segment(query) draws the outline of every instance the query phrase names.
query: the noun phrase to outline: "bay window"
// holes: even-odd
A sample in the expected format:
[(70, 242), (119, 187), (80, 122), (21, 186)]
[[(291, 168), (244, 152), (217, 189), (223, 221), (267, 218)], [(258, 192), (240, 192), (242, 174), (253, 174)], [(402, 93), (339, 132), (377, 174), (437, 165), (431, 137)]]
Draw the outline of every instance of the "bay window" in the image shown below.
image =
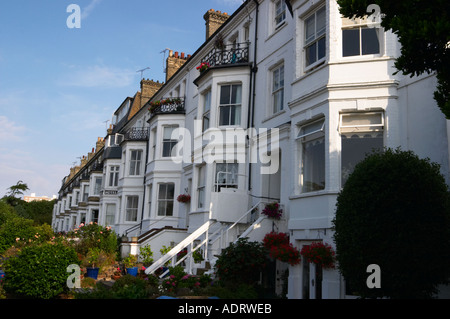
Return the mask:
[(325, 58), (326, 52), (326, 15), (325, 6), (321, 7), (305, 20), (305, 56), (306, 66), (312, 65), (321, 60)]
[(365, 158), (366, 155), (374, 151), (378, 151), (382, 150), (384, 145), (383, 136), (384, 118), (382, 112), (375, 112), (371, 113), (349, 113), (340, 115), (341, 152), (341, 186), (343, 186), (356, 165)]
[(162, 183), (160, 184), (159, 185), (158, 196), (158, 200), (157, 215), (160, 216), (173, 216), (174, 193), (174, 183)]
[(219, 125), (223, 126), (228, 125), (241, 125), (241, 101), (242, 97), (241, 95), (242, 91), (242, 87), (239, 83), (239, 85), (222, 85), (220, 89), (220, 94), (219, 117)]
[(300, 184), (302, 193), (321, 190), (325, 189), (325, 133), (324, 131), (325, 123), (324, 119), (322, 119), (301, 127), (301, 128), (297, 137), (297, 141), (299, 142), (301, 151), (301, 161)]

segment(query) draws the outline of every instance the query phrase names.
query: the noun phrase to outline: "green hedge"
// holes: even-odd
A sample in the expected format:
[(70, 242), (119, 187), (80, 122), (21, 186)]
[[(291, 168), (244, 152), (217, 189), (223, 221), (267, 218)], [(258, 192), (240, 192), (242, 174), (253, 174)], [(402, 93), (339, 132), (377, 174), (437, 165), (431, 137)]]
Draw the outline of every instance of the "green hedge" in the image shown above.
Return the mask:
[(67, 283), (67, 278), (71, 275), (67, 271), (67, 267), (72, 264), (80, 264), (74, 249), (65, 245), (60, 242), (29, 245), (23, 248), (18, 256), (9, 259), (4, 263), (6, 276), (4, 289), (9, 292), (23, 297), (43, 299), (51, 299), (68, 290)]

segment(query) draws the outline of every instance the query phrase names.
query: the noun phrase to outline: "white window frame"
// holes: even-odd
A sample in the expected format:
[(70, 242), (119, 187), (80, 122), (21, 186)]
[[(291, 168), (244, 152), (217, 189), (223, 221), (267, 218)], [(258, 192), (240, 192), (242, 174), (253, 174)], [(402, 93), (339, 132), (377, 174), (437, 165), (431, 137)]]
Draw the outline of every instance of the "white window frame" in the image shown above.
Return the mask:
[[(326, 6), (322, 5), (316, 9), (311, 14), (304, 18), (304, 50), (305, 70), (309, 70), (322, 63), (326, 59), (327, 55), (326, 39), (327, 35), (327, 25)], [(325, 10), (325, 24), (323, 29), (317, 30), (317, 13), (322, 10)], [(316, 60), (308, 65), (307, 62), (308, 48), (314, 44), (316, 44), (315, 56)], [(314, 17), (314, 34), (309, 40), (307, 37), (307, 21)], [(319, 58), (318, 53), (319, 53), (318, 42), (323, 38), (325, 38), (325, 53), (323, 57)]]
[[(285, 73), (284, 68), (284, 64), (280, 64), (273, 68), (271, 73), (272, 75), (272, 88), (271, 86), (272, 94), (271, 92), (272, 109), (271, 114), (275, 114), (284, 110), (284, 98), (285, 78), (284, 80)], [(281, 95), (281, 103), (279, 106), (280, 101), (278, 101), (278, 96)], [(275, 85), (278, 83), (278, 86)]]
[[(315, 190), (313, 189), (309, 189), (305, 190), (304, 179), (304, 173), (305, 169), (304, 157), (303, 150), (304, 152), (304, 143), (314, 141), (320, 139), (324, 139), (325, 144), (325, 118), (321, 118), (305, 124), (301, 125), (299, 132), (296, 139), (301, 150), (301, 160), (300, 158), (301, 163), (299, 175), (299, 186), (301, 194), (324, 190), (326, 186), (326, 179), (324, 180), (325, 184), (324, 184), (323, 188)], [(319, 129), (302, 134), (302, 130), (307, 127), (311, 126), (315, 124), (320, 124), (321, 121), (322, 123)], [(323, 168), (323, 173), (325, 177), (326, 171), (325, 166)], [(326, 153), (324, 149), (324, 162), (325, 160)]]
[[(243, 87), (242, 83), (230, 83), (228, 84), (223, 84), (219, 86), (219, 97), (218, 118), (218, 126), (225, 127), (225, 126), (229, 126), (236, 127), (241, 125), (242, 121), (242, 93)], [(228, 107), (231, 109), (233, 106), (235, 109), (234, 111), (237, 115), (236, 111), (239, 110), (239, 123), (237, 123), (231, 124), (232, 120), (231, 114), (232, 112), (230, 110), (228, 118), (228, 124), (221, 124), (221, 108), (225, 108), (223, 107)], [(230, 86), (230, 104), (220, 104), (222, 96), (222, 87), (226, 87), (224, 86)], [(237, 100), (235, 104), (231, 104), (231, 98), (233, 90), (233, 87), (237, 87), (235, 86), (240, 86), (241, 93), (240, 95), (240, 99), (239, 104)]]
[[(168, 194), (167, 185), (172, 184), (174, 188), (174, 193), (175, 191), (175, 185), (172, 181), (167, 183), (158, 183), (157, 203), (157, 207), (156, 212), (157, 216), (173, 216), (174, 210), (174, 206), (175, 200), (174, 202), (175, 193), (173, 198), (168, 198)], [(166, 186), (165, 195), (164, 199), (159, 197), (160, 191), (160, 189), (162, 185)], [(167, 204), (172, 201), (172, 211), (168, 213), (168, 208)], [(159, 210), (161, 204), (164, 204), (164, 214), (160, 214), (160, 208)]]
[(204, 209), (205, 207), (206, 186), (206, 165), (202, 165), (198, 167), (198, 171), (197, 200), (197, 208), (200, 209)]
[[(226, 163), (215, 163), (215, 167), (214, 186), (214, 191), (219, 193), (221, 188), (236, 188), (236, 190), (239, 186), (239, 163), (237, 162), (230, 163), (224, 162)], [(229, 165), (236, 165), (237, 169), (236, 170), (236, 174), (234, 183), (232, 182), (228, 182), (229, 177), (228, 177), (231, 173), (232, 175), (230, 168), (229, 170)], [(225, 170), (218, 170), (218, 164), (222, 165), (222, 164), (226, 165)], [(222, 177), (225, 176), (225, 181), (224, 183), (220, 183), (220, 178), (224, 178)]]
[[(342, 48), (341, 53), (343, 58), (368, 57), (380, 56), (382, 53), (383, 35), (382, 28), (374, 26), (372, 23), (365, 18), (356, 18), (354, 19), (342, 18)], [(362, 44), (363, 36), (362, 29), (367, 29), (372, 29), (370, 28), (376, 29), (376, 33), (378, 38), (379, 51), (378, 53), (374, 53), (362, 54)], [(359, 54), (355, 55), (344, 55), (344, 31), (353, 29), (358, 29), (359, 33)]]
[[(105, 224), (106, 226), (110, 226), (115, 224), (116, 208), (116, 204), (114, 203), (106, 203), (105, 212)], [(113, 209), (108, 209), (111, 207), (113, 207)], [(112, 212), (110, 211), (112, 210)], [(112, 218), (112, 222), (111, 220)]]
[[(141, 176), (142, 174), (142, 164), (143, 150), (141, 149), (134, 149), (130, 150), (130, 159), (129, 164), (130, 162), (129, 172), (129, 176)], [(136, 157), (137, 158), (133, 159), (133, 153), (136, 152)]]
[[(125, 221), (128, 222), (136, 222), (138, 219), (139, 200), (139, 196), (135, 195), (128, 195), (130, 196), (126, 196), (125, 206)], [(128, 217), (133, 216), (134, 216), (135, 213), (135, 219), (131, 219)]]
[[(177, 149), (176, 149), (178, 141), (177, 139), (172, 139), (172, 137), (168, 138), (165, 138), (166, 132), (165, 134), (166, 129), (172, 129), (172, 131), (171, 136), (178, 127), (178, 125), (169, 125), (167, 126), (163, 126), (163, 138), (161, 152), (161, 157), (164, 158), (171, 158), (176, 156), (176, 153)], [(166, 143), (170, 145), (170, 154), (165, 154), (165, 147)], [(174, 156), (171, 155), (173, 154)]]
[(117, 187), (118, 185), (119, 176), (120, 166), (118, 165), (113, 165), (109, 166), (109, 184), (108, 182), (109, 187)]
[(280, 28), (286, 21), (286, 5), (284, 0), (276, 0), (274, 3), (274, 19), (273, 17), (274, 25), (274, 30), (276, 30)]
[[(210, 118), (211, 112), (211, 99), (212, 93), (211, 89), (208, 89), (203, 95), (203, 105), (202, 124), (202, 132), (204, 132), (209, 128), (211, 127), (211, 116)], [(207, 119), (207, 121), (208, 125), (206, 127), (205, 123), (205, 119)]]

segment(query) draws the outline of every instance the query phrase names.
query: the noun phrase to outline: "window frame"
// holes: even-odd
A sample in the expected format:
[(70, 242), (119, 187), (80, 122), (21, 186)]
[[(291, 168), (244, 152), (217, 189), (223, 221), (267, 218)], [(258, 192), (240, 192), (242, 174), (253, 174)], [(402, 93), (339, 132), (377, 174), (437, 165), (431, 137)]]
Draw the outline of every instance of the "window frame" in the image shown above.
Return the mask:
[[(341, 17), (342, 25), (341, 29), (342, 43), (342, 49), (341, 53), (343, 58), (365, 57), (369, 57), (378, 56), (382, 55), (382, 49), (383, 37), (382, 28), (373, 25), (365, 18), (347, 19), (349, 18)], [(349, 55), (344, 55), (344, 32), (349, 30), (358, 30), (358, 39), (359, 41), (358, 46), (359, 50), (359, 54)], [(363, 54), (363, 29), (374, 29), (377, 37), (378, 43), (378, 53), (369, 53)]]
[[(143, 150), (141, 149), (134, 149), (130, 150), (130, 157), (129, 164), (130, 162), (129, 171), (129, 176), (141, 176), (142, 166), (142, 162)], [(137, 158), (133, 159), (133, 153), (136, 152), (136, 157)], [(139, 159), (138, 156), (137, 156), (139, 153)]]
[[(385, 142), (385, 112), (381, 111), (375, 111), (371, 112), (351, 112), (341, 113), (339, 116), (339, 132), (341, 145), (340, 174), (340, 181), (341, 189), (344, 185), (348, 177), (344, 180), (343, 155), (343, 136), (352, 134), (373, 133), (377, 132), (382, 135), (382, 148), (384, 148)], [(343, 118), (346, 116), (370, 116), (373, 115), (380, 115), (380, 123), (373, 123), (350, 125), (343, 125)], [(347, 175), (351, 174), (351, 170)], [(366, 137), (361, 138), (366, 140)]]
[[(169, 182), (165, 183), (158, 183), (157, 203), (156, 214), (158, 216), (168, 217), (172, 217), (174, 212), (174, 206), (175, 200), (174, 202), (175, 194), (175, 183), (173, 182)], [(173, 185), (173, 192), (174, 194), (172, 198), (168, 197), (169, 192), (167, 186), (169, 185)], [(160, 197), (161, 189), (162, 185), (166, 187), (165, 192), (165, 197), (163, 198)], [(168, 208), (167, 204), (172, 201), (172, 210), (169, 215), (168, 213)], [(164, 214), (160, 214), (160, 206), (163, 202), (165, 205), (164, 210)]]
[[(205, 132), (211, 125), (211, 116), (210, 118), (211, 112), (211, 105), (212, 91), (213, 90), (209, 89), (203, 94), (203, 101), (202, 120), (202, 132)], [(207, 128), (205, 124), (205, 123), (205, 119), (207, 119)]]
[[(218, 117), (218, 126), (221, 127), (231, 127), (229, 126), (240, 127), (242, 120), (242, 91), (243, 87), (242, 83), (230, 83), (226, 84), (219, 85), (219, 94)], [(222, 88), (227, 86), (231, 87), (230, 88), (229, 95), (229, 103), (222, 104)], [(239, 103), (232, 103), (233, 89), (235, 87), (240, 87), (240, 99)], [(226, 107), (230, 109), (228, 115), (228, 124), (222, 124), (222, 109)], [(237, 110), (239, 110), (239, 114), (238, 118), (240, 123), (235, 123), (231, 124), (232, 122), (236, 122), (236, 118)], [(233, 121), (232, 116), (233, 112), (230, 110), (234, 107), (234, 112), (235, 117)]]
[[(237, 162), (222, 162), (224, 163), (215, 162), (214, 169), (214, 192), (220, 192), (221, 188), (233, 188), (238, 189), (239, 187), (239, 163)], [(226, 178), (226, 182), (224, 183), (220, 183), (217, 178), (219, 178), (218, 173), (223, 172), (227, 175), (231, 173), (232, 173), (229, 169), (229, 165), (236, 165), (236, 178), (234, 183), (228, 183), (228, 177)], [(220, 165), (224, 164), (226, 166), (225, 171), (218, 171), (217, 168), (218, 164)]]
[[(284, 63), (278, 65), (271, 69), (272, 80), (271, 91), (272, 102), (271, 109), (271, 114), (276, 114), (284, 110), (284, 105), (285, 101), (284, 100), (285, 78)], [(281, 104), (276, 103), (277, 100), (278, 102), (278, 98), (279, 94), (281, 97)], [(283, 85), (279, 84), (277, 88), (275, 88), (276, 84), (276, 78), (278, 78), (278, 83), (283, 83), (281, 84)], [(282, 71), (282, 78), (281, 75), (281, 69)], [(275, 74), (278, 72), (278, 75)]]
[(119, 174), (120, 169), (120, 165), (113, 165), (109, 166), (109, 179), (108, 183), (109, 187), (116, 187), (118, 186)]
[[(125, 209), (125, 222), (137, 222), (138, 220), (139, 199), (139, 195), (128, 195), (126, 196)], [(133, 216), (134, 216), (135, 213), (135, 219), (131, 219), (128, 217)], [(131, 205), (136, 203), (136, 207), (132, 206)]]
[[(326, 39), (327, 37), (327, 23), (326, 6), (322, 5), (318, 7), (314, 11), (303, 19), (304, 24), (304, 38), (303, 45), (305, 66), (305, 70), (308, 70), (322, 63), (326, 59), (327, 55)], [(320, 10), (325, 10), (324, 14), (325, 18), (323, 29), (317, 30), (317, 16)], [(307, 32), (308, 30), (307, 21), (314, 17), (314, 37), (310, 39), (307, 36)], [(308, 49), (315, 44), (316, 45), (315, 52), (315, 61), (308, 64)], [(319, 58), (319, 41), (324, 39), (325, 43), (324, 42), (325, 53), (323, 57)]]
[(274, 3), (273, 19), (274, 23), (274, 29), (275, 31), (281, 27), (282, 26), (283, 26), (286, 21), (286, 16), (287, 18), (286, 11), (286, 5), (284, 1), (285, 0), (275, 0)]
[[(326, 135), (325, 126), (326, 122), (324, 117), (302, 124), (299, 128), (298, 134), (296, 139), (298, 146), (301, 150), (300, 166), (299, 169), (300, 171), (298, 175), (299, 181), (299, 190), (301, 194), (305, 194), (313, 192), (325, 190), (326, 186), (326, 162), (326, 151), (325, 146)], [(319, 140), (323, 139), (324, 148), (323, 155), (323, 167), (320, 169), (323, 169), (324, 183), (323, 188), (315, 189), (307, 189), (304, 183), (305, 167), (305, 143)], [(320, 124), (322, 122), (321, 128), (302, 134), (302, 130), (308, 127), (310, 127), (316, 124)]]
[[(161, 155), (162, 158), (171, 158), (176, 156), (172, 156), (172, 153), (176, 152), (176, 146), (178, 142), (178, 139), (165, 139), (165, 130), (168, 129), (172, 129), (171, 135), (173, 134), (173, 130), (175, 130), (180, 127), (177, 125), (167, 125), (162, 127), (163, 131), (163, 136)], [(169, 155), (165, 154), (166, 150), (165, 144), (169, 144), (170, 153)]]

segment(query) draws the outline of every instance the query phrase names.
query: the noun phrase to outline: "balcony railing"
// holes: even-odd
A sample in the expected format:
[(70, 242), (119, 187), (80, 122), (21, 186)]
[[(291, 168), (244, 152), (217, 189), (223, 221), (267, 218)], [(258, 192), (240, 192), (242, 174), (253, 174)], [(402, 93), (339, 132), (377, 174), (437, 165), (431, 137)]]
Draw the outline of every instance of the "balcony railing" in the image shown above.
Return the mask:
[(221, 48), (216, 47), (209, 52), (202, 60), (201, 62), (206, 64), (210, 67), (238, 64), (241, 63), (249, 63), (249, 42), (245, 42), (243, 43), (239, 43), (228, 45), (226, 45)]
[(132, 129), (125, 133), (125, 140), (128, 141), (147, 141), (149, 138), (149, 129), (147, 128), (132, 128)]
[(156, 101), (151, 102), (149, 110), (151, 114), (151, 117), (161, 114), (185, 114), (185, 102), (184, 98), (180, 98), (176, 97), (178, 98), (166, 98)]

